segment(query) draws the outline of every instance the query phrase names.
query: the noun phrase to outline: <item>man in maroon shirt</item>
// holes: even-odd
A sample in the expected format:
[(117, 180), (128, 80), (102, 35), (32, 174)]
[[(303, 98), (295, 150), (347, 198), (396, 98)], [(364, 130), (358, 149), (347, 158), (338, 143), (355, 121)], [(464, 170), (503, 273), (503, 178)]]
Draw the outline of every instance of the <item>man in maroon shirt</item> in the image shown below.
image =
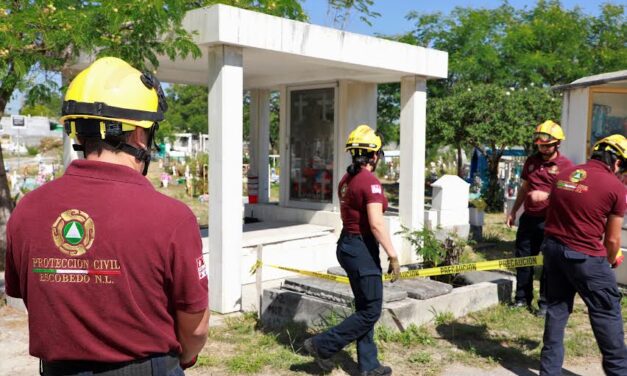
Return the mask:
[(558, 175), (556, 184), (550, 193), (551, 199), (545, 227), (546, 240), (543, 245), (544, 265), (547, 278), (547, 298), (548, 304), (544, 335), (544, 343), (541, 354), (541, 375), (560, 375), (564, 354), (563, 340), (565, 327), (572, 309), (575, 293), (579, 294), (587, 306), (592, 328), (603, 357), (603, 368), (607, 375), (627, 375), (627, 351), (624, 340), (623, 321), (621, 313), (621, 297), (612, 268), (616, 267), (623, 261), (620, 255), (621, 229), (624, 215), (627, 209), (627, 192), (621, 181), (615, 174), (627, 167), (627, 141), (624, 136), (617, 134), (602, 139), (594, 146), (591, 158), (587, 163), (569, 168)]
[(13, 211), (7, 226), (6, 289), (8, 295), (23, 299), (29, 314), (30, 354), (41, 359), (42, 375), (102, 374), (110, 375), (182, 375), (182, 369), (193, 364), (206, 339), (208, 326), (208, 286), (198, 226), (195, 216), (184, 204), (158, 193), (144, 176), (149, 162), (152, 138), (167, 106), (158, 81), (150, 75), (141, 73), (118, 58), (101, 58), (79, 74), (71, 83), (65, 97), (62, 120), (68, 132), (80, 142), (74, 148), (84, 152), (86, 159), (74, 161), (62, 177), (26, 195)]
[[(524, 212), (520, 218), (516, 238), (516, 257), (525, 257), (539, 254), (544, 235), (544, 225), (549, 193), (558, 173), (573, 164), (569, 160), (561, 155), (558, 150), (561, 141), (565, 139), (564, 133), (559, 125), (549, 120), (537, 126), (534, 135), (534, 142), (537, 146), (538, 152), (526, 159), (521, 176), (522, 184), (511, 212), (507, 216), (506, 224), (510, 227), (514, 224), (516, 214), (524, 202)], [(517, 281), (514, 302), (514, 306), (531, 308), (533, 297), (533, 267), (517, 268)], [(542, 275), (540, 282), (539, 309), (536, 313), (543, 317), (546, 311), (544, 284)]]

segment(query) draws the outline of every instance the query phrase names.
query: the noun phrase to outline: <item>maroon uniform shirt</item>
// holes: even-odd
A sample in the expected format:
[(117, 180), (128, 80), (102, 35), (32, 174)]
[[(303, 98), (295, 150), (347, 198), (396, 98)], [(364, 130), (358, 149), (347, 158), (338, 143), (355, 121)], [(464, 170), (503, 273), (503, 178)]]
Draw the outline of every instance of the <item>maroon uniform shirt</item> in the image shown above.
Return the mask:
[(383, 212), (387, 211), (388, 202), (385, 196), (380, 182), (371, 172), (363, 168), (354, 177), (347, 173), (341, 180), (338, 188), (341, 206), (341, 216), (343, 223), (343, 229), (349, 233), (358, 234), (365, 236), (372, 235), (367, 213), (367, 204), (372, 203), (381, 203), (383, 206)]
[(611, 215), (623, 216), (627, 207), (626, 200), (626, 191), (624, 185), (611, 171), (605, 163), (591, 159), (587, 163), (569, 168), (558, 175), (557, 182), (550, 195), (550, 204), (545, 226), (545, 235), (552, 236), (558, 239), (572, 249), (593, 256), (607, 256), (607, 252), (603, 244), (602, 239), (605, 232), (607, 218)]
[(198, 312), (208, 307), (208, 290), (206, 270), (202, 257), (202, 246), (196, 218), (187, 206), (156, 191), (145, 177), (128, 167), (95, 161), (79, 160), (73, 162), (62, 177), (26, 195), (13, 211), (7, 226), (6, 290), (8, 295), (23, 299), (29, 311), (30, 354), (46, 361), (67, 360), (83, 360), (105, 362), (122, 362), (155, 354), (182, 351), (175, 330), (175, 311)]
[[(530, 191), (537, 190), (545, 192), (550, 192), (558, 174), (565, 169), (572, 167), (572, 162), (558, 152), (557, 157), (549, 161), (544, 161), (541, 156), (537, 153), (527, 158), (523, 167), (521, 178), (528, 182)], [(549, 200), (534, 203), (528, 194), (524, 202), (524, 210), (526, 214), (537, 217), (545, 217), (547, 208), (549, 204)]]

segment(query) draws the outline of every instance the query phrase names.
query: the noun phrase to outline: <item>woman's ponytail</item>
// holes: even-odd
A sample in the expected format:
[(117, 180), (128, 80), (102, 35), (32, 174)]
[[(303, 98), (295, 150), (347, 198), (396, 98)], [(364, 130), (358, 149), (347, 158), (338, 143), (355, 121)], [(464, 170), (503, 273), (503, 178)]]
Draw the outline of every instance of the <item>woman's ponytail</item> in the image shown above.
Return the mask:
[(347, 173), (352, 176), (356, 175), (360, 172), (361, 168), (371, 162), (374, 155), (374, 152), (363, 155), (359, 155), (353, 156), (352, 164), (347, 167)]

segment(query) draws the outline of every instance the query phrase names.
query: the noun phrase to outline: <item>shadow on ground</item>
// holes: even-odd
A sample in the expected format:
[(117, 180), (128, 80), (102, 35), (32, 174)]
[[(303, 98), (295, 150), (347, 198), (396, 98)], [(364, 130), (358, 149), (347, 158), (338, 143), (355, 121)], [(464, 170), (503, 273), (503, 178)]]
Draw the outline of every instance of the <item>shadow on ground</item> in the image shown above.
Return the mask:
[[(317, 333), (322, 332), (325, 328), (329, 328), (336, 324), (337, 320), (343, 321), (344, 317), (337, 317), (330, 322), (327, 317), (319, 317), (321, 324), (321, 328), (315, 332), (309, 329), (303, 324), (291, 323), (279, 329), (275, 328), (268, 328), (263, 326), (259, 320), (256, 329), (260, 330), (275, 337), (276, 342), (304, 356), (310, 357), (304, 349), (303, 342)], [(358, 375), (360, 374), (358, 365), (353, 358), (348, 352), (342, 350), (333, 356), (336, 366), (343, 370), (348, 375)], [(312, 375), (326, 375), (332, 373), (323, 371), (310, 356), (311, 362), (294, 364), (289, 367), (290, 371)]]
[[(438, 325), (436, 329), (440, 336), (461, 350), (483, 358), (490, 359), (498, 363), (501, 367), (506, 369), (519, 376), (536, 376), (538, 373), (540, 358), (535, 356), (530, 356), (521, 351), (521, 348), (530, 350), (536, 348), (541, 345), (538, 341), (522, 338), (518, 340), (515, 347), (504, 346), (498, 339), (492, 338), (488, 332), (486, 325), (473, 325), (456, 322)], [(567, 376), (584, 376), (562, 369), (562, 375)]]

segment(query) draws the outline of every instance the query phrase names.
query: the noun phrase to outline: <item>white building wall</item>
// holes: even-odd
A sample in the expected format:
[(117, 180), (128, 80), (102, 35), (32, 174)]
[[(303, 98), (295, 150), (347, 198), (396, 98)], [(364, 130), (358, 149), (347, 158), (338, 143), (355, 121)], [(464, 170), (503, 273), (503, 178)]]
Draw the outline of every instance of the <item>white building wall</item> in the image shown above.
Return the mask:
[(566, 139), (562, 144), (560, 148), (561, 152), (575, 164), (579, 164), (585, 162), (587, 156), (588, 140), (589, 96), (590, 92), (589, 88), (582, 88), (564, 91), (561, 125), (565, 133)]

